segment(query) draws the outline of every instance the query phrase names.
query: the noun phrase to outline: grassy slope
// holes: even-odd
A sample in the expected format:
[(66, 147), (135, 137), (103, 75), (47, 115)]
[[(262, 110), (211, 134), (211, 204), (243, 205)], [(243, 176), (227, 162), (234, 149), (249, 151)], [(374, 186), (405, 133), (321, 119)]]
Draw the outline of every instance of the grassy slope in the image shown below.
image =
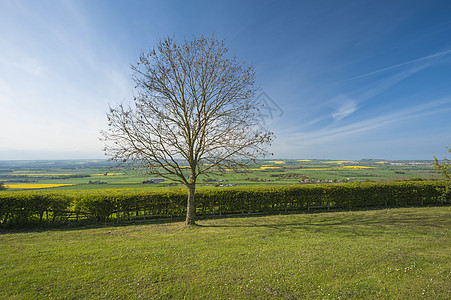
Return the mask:
[(55, 230), (41, 232), (1, 233), (0, 238), (0, 299), (63, 298), (100, 298), (119, 299), (134, 298), (215, 299), (268, 298), (277, 297), (288, 299), (308, 298), (359, 299), (444, 299), (451, 294), (451, 265), (449, 258), (451, 247), (451, 211), (449, 207), (416, 208), (238, 218), (198, 221), (202, 226), (186, 229), (181, 223)]

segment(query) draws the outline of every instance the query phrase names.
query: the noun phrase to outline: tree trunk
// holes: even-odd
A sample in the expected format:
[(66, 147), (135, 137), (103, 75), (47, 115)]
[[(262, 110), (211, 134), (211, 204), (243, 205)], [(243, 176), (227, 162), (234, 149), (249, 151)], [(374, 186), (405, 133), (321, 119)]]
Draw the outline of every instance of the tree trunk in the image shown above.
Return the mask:
[(187, 213), (186, 218), (185, 225), (196, 225), (195, 220), (196, 209), (195, 200), (195, 184), (189, 184), (191, 185), (187, 185), (189, 192), (188, 191), (187, 209)]

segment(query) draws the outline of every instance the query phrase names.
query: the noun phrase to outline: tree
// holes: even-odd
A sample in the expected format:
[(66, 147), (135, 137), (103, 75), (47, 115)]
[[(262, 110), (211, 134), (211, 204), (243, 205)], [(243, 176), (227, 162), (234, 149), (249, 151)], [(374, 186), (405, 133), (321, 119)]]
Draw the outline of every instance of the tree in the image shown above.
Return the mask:
[[(451, 160), (446, 158), (442, 158), (444, 159), (440, 162), (434, 155), (434, 160), (433, 165), (435, 169), (443, 175), (446, 179), (451, 180)], [(451, 154), (451, 148), (446, 147), (449, 153)]]
[(229, 57), (228, 50), (221, 41), (211, 38), (187, 40), (179, 44), (172, 38), (167, 38), (159, 42), (156, 48), (146, 53), (141, 54), (138, 62), (131, 66), (133, 73), (132, 78), (136, 85), (137, 93), (131, 106), (118, 105), (107, 112), (108, 130), (102, 132), (106, 153), (111, 159), (144, 171), (148, 174), (156, 174), (161, 177), (177, 181), (185, 185), (188, 189), (186, 225), (195, 225), (195, 191), (198, 176), (224, 172), (227, 169), (242, 169), (259, 157), (263, 157), (268, 154), (266, 147), (272, 140), (273, 134), (263, 126), (262, 117), (254, 98), (258, 89), (254, 86), (255, 72), (253, 66), (247, 66), (235, 57)]
[(4, 183), (2, 182), (0, 182), (0, 192), (2, 190), (6, 190), (6, 187)]

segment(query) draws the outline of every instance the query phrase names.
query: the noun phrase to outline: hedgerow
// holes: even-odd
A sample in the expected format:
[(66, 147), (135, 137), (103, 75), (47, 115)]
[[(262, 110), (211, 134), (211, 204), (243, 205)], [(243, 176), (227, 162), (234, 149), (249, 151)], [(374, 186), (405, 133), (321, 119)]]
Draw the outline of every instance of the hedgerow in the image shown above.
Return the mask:
[[(234, 188), (213, 188), (196, 193), (197, 215), (213, 215), (299, 211), (319, 208), (354, 209), (372, 207), (397, 207), (417, 205), (430, 205), (451, 204), (450, 182), (444, 181), (429, 181), (407, 182), (333, 184), (327, 185), (305, 185), (270, 187)], [(186, 213), (186, 192), (180, 191), (174, 192), (167, 192), (95, 193), (78, 195), (70, 197), (65, 195), (45, 193), (17, 193), (1, 192), (0, 197), (0, 225), (4, 226), (20, 224), (51, 223), (66, 223), (73, 220), (90, 219), (103, 222), (114, 220), (119, 222), (136, 218), (172, 218), (183, 217)]]
[(0, 196), (0, 225), (11, 224), (26, 224), (40, 222), (49, 222), (53, 223), (62, 221), (67, 214), (67, 210), (70, 206), (72, 201), (71, 197), (65, 195), (42, 193), (26, 193), (22, 194), (10, 193), (2, 193)]

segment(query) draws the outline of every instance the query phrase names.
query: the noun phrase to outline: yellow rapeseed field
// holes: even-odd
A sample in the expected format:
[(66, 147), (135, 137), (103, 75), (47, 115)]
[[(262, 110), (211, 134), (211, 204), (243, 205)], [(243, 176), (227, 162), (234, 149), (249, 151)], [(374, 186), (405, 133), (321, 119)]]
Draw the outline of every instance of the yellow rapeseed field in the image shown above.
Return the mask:
[(374, 168), (376, 167), (362, 166), (343, 166), (339, 167), (323, 168), (307, 168), (297, 169), (300, 171), (331, 171), (344, 170), (348, 170), (350, 169), (354, 170), (369, 169)]
[(17, 173), (15, 171), (13, 175), (20, 176), (71, 176), (75, 174), (57, 174), (39, 173), (21, 173)]
[(296, 160), (299, 162), (308, 162), (312, 161), (308, 159), (305, 159), (301, 160)]
[(40, 184), (36, 183), (30, 184), (21, 183), (19, 184), (7, 184), (6, 186), (7, 188), (16, 189), (37, 189), (48, 188), (64, 186), (69, 186), (74, 185), (76, 184)]
[(338, 164), (353, 163), (357, 163), (359, 162), (349, 161), (325, 161), (324, 163)]
[(298, 169), (296, 170), (303, 171), (326, 171), (335, 170), (339, 170), (339, 168), (301, 168), (303, 169)]
[(104, 173), (102, 174), (92, 174), (92, 176), (106, 176), (104, 175), (108, 176), (121, 175), (126, 174), (124, 173)]
[[(236, 171), (250, 171), (254, 170), (255, 171), (259, 170), (261, 169), (250, 168), (248, 169), (236, 169)], [(235, 171), (234, 169), (225, 169), (225, 171), (232, 172), (230, 171)]]
[(285, 164), (285, 161), (267, 161), (268, 163), (281, 164)]
[(352, 169), (369, 169), (374, 168), (376, 167), (362, 166), (344, 166), (341, 168)]

